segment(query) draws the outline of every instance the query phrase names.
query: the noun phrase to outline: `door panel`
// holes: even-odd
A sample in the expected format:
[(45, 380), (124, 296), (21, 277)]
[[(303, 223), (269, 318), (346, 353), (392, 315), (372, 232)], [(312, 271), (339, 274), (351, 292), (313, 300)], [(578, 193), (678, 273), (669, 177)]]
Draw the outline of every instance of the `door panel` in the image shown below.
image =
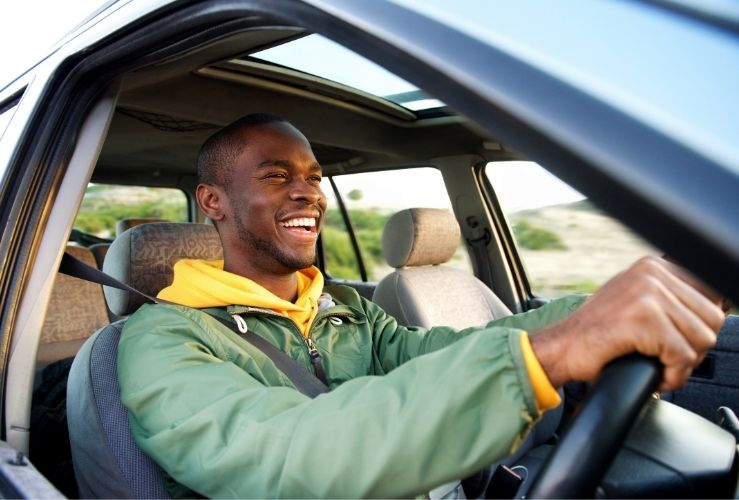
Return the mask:
[(695, 371), (684, 388), (680, 390), (663, 394), (662, 398), (684, 407), (701, 415), (710, 420), (715, 421), (717, 407), (726, 406), (732, 409), (735, 413), (739, 413), (739, 316), (733, 315), (728, 317), (719, 334), (716, 346), (699, 367)]
[(43, 498), (47, 499), (66, 498), (50, 484), (36, 469), (24, 455), (3, 441), (0, 441), (0, 496), (4, 498)]

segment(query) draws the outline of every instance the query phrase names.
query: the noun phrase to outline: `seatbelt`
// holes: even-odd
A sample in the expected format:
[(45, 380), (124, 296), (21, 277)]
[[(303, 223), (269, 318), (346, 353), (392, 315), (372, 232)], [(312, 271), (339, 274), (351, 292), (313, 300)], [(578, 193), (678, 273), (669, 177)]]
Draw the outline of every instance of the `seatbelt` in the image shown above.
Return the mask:
[[(207, 314), (233, 330), (241, 337), (269, 357), (281, 372), (288, 377), (298, 391), (312, 398), (329, 391), (327, 385), (304, 367), (265, 339), (249, 330), (244, 332), (240, 331), (235, 323), (198, 309), (202, 314)], [(108, 286), (129, 292), (144, 298), (149, 302), (161, 304), (178, 305), (146, 294), (87, 264), (64, 252), (58, 272), (90, 282)]]
[(132, 293), (144, 298), (149, 302), (156, 303), (170, 303), (146, 294), (87, 264), (79, 260), (70, 254), (65, 252), (60, 263), (59, 272), (74, 277), (90, 282), (108, 286)]
[(329, 391), (327, 385), (316, 376), (308, 371), (305, 367), (297, 362), (265, 339), (257, 335), (249, 330), (242, 333), (235, 323), (209, 313), (202, 311), (233, 330), (240, 336), (259, 349), (272, 360), (280, 371), (287, 376), (299, 391), (312, 398)]
[(489, 287), (492, 290), (494, 279), (489, 257), (487, 253), (487, 247), (491, 240), (490, 232), (485, 227), (483, 234), (477, 238), (473, 239), (469, 238), (466, 240), (472, 248), (474, 255), (474, 259), (478, 267), (479, 279)]

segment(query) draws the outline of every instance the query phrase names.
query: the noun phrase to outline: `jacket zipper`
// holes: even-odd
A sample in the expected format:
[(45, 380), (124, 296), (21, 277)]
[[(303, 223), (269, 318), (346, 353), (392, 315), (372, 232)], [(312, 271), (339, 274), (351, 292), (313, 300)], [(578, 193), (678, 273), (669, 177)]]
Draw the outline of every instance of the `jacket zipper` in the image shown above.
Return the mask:
[[(293, 321), (288, 319), (293, 332), (296, 333), (306, 346), (307, 348), (311, 364), (313, 367), (316, 377), (328, 386), (327, 379), (323, 367), (322, 358), (315, 346), (312, 339), (312, 331), (318, 317), (317, 315), (305, 338)], [(268, 309), (254, 308), (250, 308), (246, 307), (246, 313), (251, 313), (269, 315), (283, 318), (285, 317)], [(351, 315), (347, 313), (338, 313), (334, 314), (325, 314), (320, 317), (347, 317)]]
[(324, 371), (322, 362), (322, 358), (320, 354), (316, 348), (310, 336), (305, 338), (305, 342), (307, 346), (311, 362), (313, 366), (316, 377), (320, 379), (324, 384), (328, 385), (327, 379)]

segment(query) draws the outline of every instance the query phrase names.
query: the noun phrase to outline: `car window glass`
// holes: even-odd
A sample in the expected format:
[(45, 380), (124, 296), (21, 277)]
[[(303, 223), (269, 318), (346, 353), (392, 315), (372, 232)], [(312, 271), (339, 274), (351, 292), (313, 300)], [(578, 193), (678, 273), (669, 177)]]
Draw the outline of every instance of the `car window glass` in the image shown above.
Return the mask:
[[(386, 263), (382, 254), (382, 233), (385, 223), (391, 215), (401, 210), (416, 207), (444, 208), (452, 211), (451, 204), (440, 172), (435, 168), (424, 167), (417, 168), (336, 176), (333, 179), (346, 206), (353, 229), (357, 239), (366, 270), (368, 281), (378, 281), (393, 270)], [(337, 278), (355, 279), (360, 276), (358, 270), (352, 275), (342, 275), (343, 269), (332, 267), (346, 261), (330, 256), (331, 252), (346, 253), (353, 252), (347, 236), (346, 242), (335, 246), (325, 246), (326, 268), (330, 275)], [(469, 257), (460, 238), (460, 245), (448, 265), (464, 269), (472, 273)], [(340, 228), (340, 214), (334, 204), (334, 214), (327, 213), (326, 222), (327, 227), (337, 227), (337, 231), (346, 231), (345, 227)], [(332, 188), (325, 180), (324, 191), (329, 192)]]
[(81, 207), (74, 224), (74, 228), (99, 237), (108, 238), (114, 237), (118, 221), (125, 219), (140, 218), (154, 218), (174, 222), (184, 222), (188, 220), (188, 207), (187, 198), (184, 192), (177, 189), (97, 184), (91, 183), (87, 187)]
[(644, 255), (660, 255), (659, 251), (644, 241), (628, 228), (599, 210), (584, 196), (533, 162), (508, 161), (487, 163), (485, 173), (493, 188), (517, 243), (518, 250), (526, 268), (530, 285), (534, 294), (546, 297), (555, 297), (574, 292), (592, 293), (608, 279)]

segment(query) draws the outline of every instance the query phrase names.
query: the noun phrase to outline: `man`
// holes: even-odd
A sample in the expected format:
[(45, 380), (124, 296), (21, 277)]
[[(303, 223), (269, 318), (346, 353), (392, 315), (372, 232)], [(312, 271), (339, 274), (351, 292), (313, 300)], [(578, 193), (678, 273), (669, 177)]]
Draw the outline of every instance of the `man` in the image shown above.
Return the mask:
[[(172, 479), (170, 488), (174, 496), (299, 497), (408, 497), (471, 473), (511, 453), (543, 411), (559, 403), (555, 388), (571, 380), (591, 380), (609, 360), (634, 351), (659, 357), (665, 366), (661, 389), (678, 388), (712, 345), (725, 316), (703, 286), (677, 267), (659, 259), (644, 259), (612, 280), (590, 299), (564, 298), (527, 313), (494, 321), (485, 327), (465, 330), (403, 328), (376, 306), (346, 287), (324, 288), (321, 273), (312, 266), (326, 202), (320, 188), (321, 170), (305, 137), (291, 124), (270, 115), (250, 115), (219, 131), (205, 143), (198, 158), (198, 206), (214, 221), (225, 251), (223, 262), (183, 261), (176, 264), (174, 282), (158, 296), (184, 306), (146, 305), (128, 320), (119, 347), (118, 369), (123, 401), (129, 410), (132, 430), (138, 445), (158, 462)], [(317, 348), (331, 391), (312, 400), (297, 391), (266, 356), (199, 308), (232, 321), (232, 315), (243, 317), (248, 327), (312, 370), (308, 349)]]

